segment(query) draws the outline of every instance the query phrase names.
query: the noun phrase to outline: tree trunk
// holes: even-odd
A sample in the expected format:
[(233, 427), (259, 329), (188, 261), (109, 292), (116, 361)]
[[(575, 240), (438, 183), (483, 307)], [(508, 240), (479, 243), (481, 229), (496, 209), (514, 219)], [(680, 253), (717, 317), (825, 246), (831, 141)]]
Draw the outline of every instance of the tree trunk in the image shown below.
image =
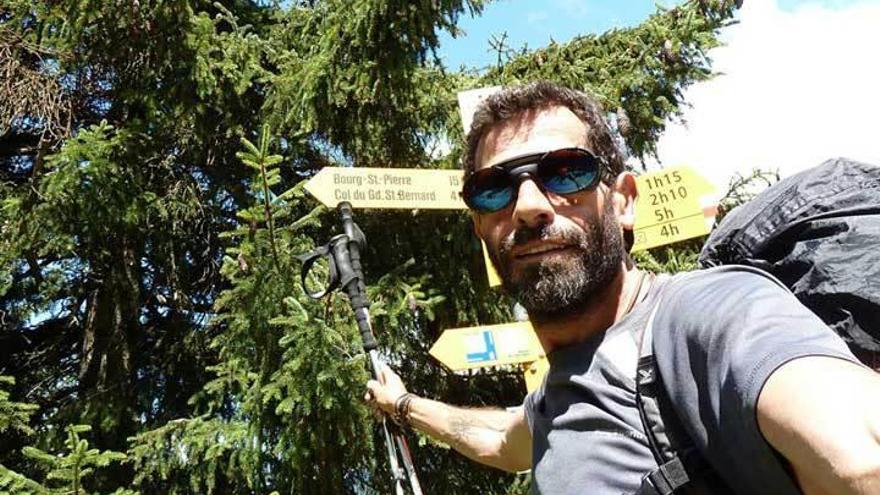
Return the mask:
[(101, 283), (89, 296), (83, 336), (79, 378), (80, 400), (85, 403), (87, 420), (93, 425), (96, 443), (102, 448), (124, 449), (127, 436), (132, 432), (136, 399), (134, 354), (140, 334), (139, 327), (139, 316), (141, 293), (139, 255), (130, 240), (124, 239), (116, 250), (116, 254), (104, 270), (96, 271)]

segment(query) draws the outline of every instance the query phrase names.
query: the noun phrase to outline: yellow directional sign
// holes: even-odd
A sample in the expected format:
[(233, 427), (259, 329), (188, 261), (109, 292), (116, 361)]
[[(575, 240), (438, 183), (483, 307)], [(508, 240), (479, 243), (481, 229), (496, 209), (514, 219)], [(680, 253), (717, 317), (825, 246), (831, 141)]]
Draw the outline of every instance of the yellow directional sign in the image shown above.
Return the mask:
[(489, 286), (492, 287), (500, 286), (502, 282), (499, 276), (492, 263), (488, 253), (488, 249), (484, 241), (481, 241), (483, 256), (487, 274)]
[(460, 199), (462, 172), (457, 170), (375, 168), (325, 167), (305, 184), (305, 189), (327, 206), (334, 207), (340, 202), (347, 201), (357, 208), (446, 209), (466, 209), (465, 203)]
[(640, 176), (637, 180), (639, 195), (635, 206), (636, 218), (634, 229), (634, 244), (632, 251), (647, 249), (705, 235), (710, 232), (715, 213), (712, 185), (688, 167), (675, 167)]
[(549, 363), (546, 357), (543, 357), (535, 361), (524, 365), (524, 375), (527, 391), (531, 392), (539, 387), (549, 369)]
[(429, 351), (429, 353), (450, 369), (457, 371), (469, 369), (532, 362), (544, 356), (544, 352), (529, 322), (518, 322), (506, 324), (445, 330)]

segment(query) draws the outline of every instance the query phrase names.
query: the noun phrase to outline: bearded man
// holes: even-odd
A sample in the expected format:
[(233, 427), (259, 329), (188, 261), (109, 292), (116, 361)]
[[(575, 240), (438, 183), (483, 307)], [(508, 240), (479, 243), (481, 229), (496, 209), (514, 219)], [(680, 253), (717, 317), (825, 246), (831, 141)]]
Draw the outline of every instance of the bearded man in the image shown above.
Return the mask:
[(525, 307), (551, 367), (541, 387), (527, 396), (522, 407), (514, 411), (458, 408), (408, 393), (397, 375), (387, 368), (368, 387), (366, 399), (389, 415), (449, 445), (473, 460), (512, 472), (533, 469), (533, 488), (537, 493), (609, 495), (680, 492), (643, 479), (661, 464), (651, 451), (636, 399), (636, 378), (642, 335), (650, 324), (656, 365), (676, 416), (712, 472), (699, 493), (773, 494), (880, 494), (880, 378), (853, 358), (843, 341), (768, 274), (735, 266), (674, 276), (654, 276), (636, 268), (629, 257), (637, 192), (635, 177), (626, 170), (598, 104), (583, 93), (544, 82), (506, 89), (486, 99), (476, 112), (468, 138), (463, 196), (472, 213), (475, 232), (486, 244), (506, 290)]

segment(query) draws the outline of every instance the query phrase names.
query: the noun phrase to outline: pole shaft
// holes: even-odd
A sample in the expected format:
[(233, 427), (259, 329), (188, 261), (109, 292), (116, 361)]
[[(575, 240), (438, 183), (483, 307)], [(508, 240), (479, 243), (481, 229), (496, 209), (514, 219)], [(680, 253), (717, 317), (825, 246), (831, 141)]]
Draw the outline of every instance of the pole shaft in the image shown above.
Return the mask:
[[(377, 350), (378, 345), (373, 332), (361, 262), (361, 250), (366, 244), (365, 236), (353, 219), (351, 205), (345, 201), (338, 206), (342, 218), (344, 234), (339, 237), (346, 239), (339, 245), (334, 247), (333, 252), (343, 287), (349, 298), (362, 338), (363, 346), (369, 357), (373, 377), (378, 380), (382, 364)], [(383, 418), (382, 427), (396, 494), (404, 495), (403, 481), (408, 481), (413, 495), (423, 495), (406, 440), (399, 429), (388, 427), (387, 418)], [(400, 466), (400, 459), (404, 463), (405, 473)]]

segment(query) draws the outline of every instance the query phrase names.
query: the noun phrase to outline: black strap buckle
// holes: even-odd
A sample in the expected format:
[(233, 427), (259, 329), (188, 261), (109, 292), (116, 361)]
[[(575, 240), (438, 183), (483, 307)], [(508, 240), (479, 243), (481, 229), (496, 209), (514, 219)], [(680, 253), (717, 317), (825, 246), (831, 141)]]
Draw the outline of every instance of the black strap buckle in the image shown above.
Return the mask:
[(672, 495), (680, 488), (688, 484), (691, 480), (680, 458), (676, 456), (646, 475), (642, 480), (642, 484), (636, 495)]

